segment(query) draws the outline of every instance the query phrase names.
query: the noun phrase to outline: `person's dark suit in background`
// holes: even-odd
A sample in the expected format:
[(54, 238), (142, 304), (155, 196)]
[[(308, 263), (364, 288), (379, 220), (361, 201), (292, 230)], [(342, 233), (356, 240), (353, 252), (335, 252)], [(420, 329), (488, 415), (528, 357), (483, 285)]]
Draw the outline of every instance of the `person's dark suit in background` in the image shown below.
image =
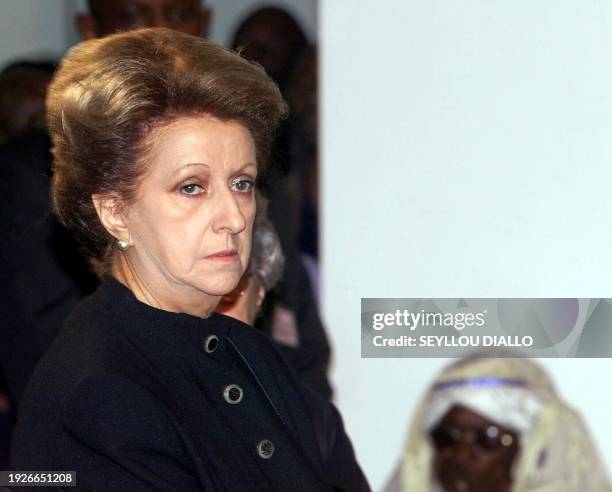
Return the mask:
[(0, 194), (2, 202), (0, 209), (0, 226), (4, 232), (4, 239), (0, 243), (0, 315), (2, 322), (2, 342), (0, 346), (0, 365), (13, 401), (18, 402), (41, 355), (48, 347), (71, 310), (84, 295), (93, 290), (97, 282), (83, 258), (78, 254), (75, 242), (51, 214), (49, 199), (50, 170), (49, 165), (49, 139), (45, 131), (39, 131), (15, 139), (0, 149)]
[(0, 74), (0, 144), (4, 143), (15, 137), (37, 129), (45, 129), (45, 99), (47, 87), (56, 68), (55, 62), (46, 61), (15, 60), (3, 68)]

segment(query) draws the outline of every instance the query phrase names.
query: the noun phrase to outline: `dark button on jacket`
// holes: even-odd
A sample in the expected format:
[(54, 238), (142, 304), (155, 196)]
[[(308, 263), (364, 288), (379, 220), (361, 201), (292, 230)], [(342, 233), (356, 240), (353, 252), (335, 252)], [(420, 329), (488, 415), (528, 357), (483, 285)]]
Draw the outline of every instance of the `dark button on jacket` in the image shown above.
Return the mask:
[(188, 315), (165, 312), (138, 302), (129, 290), (113, 279), (106, 279), (97, 291), (78, 306), (37, 368), (24, 397), (13, 444), (13, 470), (75, 470), (78, 488), (92, 490), (137, 491), (141, 490), (282, 491), (369, 490), (335, 407), (300, 387), (285, 362), (267, 338), (239, 321), (216, 314), (205, 320)]

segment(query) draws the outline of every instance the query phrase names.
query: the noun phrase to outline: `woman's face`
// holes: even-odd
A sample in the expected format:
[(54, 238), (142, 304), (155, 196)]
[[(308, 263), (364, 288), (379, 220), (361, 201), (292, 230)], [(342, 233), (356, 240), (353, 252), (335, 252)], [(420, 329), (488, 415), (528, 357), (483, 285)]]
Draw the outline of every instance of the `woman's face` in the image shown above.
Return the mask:
[(451, 408), (436, 427), (431, 432), (430, 437), (434, 451), (433, 472), (445, 492), (506, 492), (510, 490), (512, 481), (512, 466), (519, 451), (518, 434), (495, 423), (464, 407), (458, 405)]
[(169, 292), (180, 300), (203, 294), (211, 296), (223, 296), (235, 288), (247, 267), (250, 254), (252, 227), (256, 209), (254, 187), (257, 172), (255, 147), (252, 137), (245, 127), (235, 121), (223, 121), (210, 117), (184, 117), (151, 132), (146, 172), (141, 181), (134, 201), (127, 206), (125, 220), (132, 246), (127, 252), (130, 265), (146, 285), (153, 286), (164, 295)]

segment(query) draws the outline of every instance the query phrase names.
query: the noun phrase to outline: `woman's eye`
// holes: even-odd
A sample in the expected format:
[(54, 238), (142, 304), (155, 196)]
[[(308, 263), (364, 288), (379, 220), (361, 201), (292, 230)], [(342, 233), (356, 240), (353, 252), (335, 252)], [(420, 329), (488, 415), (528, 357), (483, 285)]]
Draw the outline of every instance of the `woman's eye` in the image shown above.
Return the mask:
[(185, 194), (186, 195), (193, 196), (198, 195), (204, 192), (204, 191), (203, 187), (197, 184), (193, 183), (191, 184), (183, 185), (180, 189), (181, 193)]
[(232, 181), (232, 189), (237, 192), (246, 193), (250, 192), (253, 188), (254, 184), (253, 180), (245, 178), (240, 178)]

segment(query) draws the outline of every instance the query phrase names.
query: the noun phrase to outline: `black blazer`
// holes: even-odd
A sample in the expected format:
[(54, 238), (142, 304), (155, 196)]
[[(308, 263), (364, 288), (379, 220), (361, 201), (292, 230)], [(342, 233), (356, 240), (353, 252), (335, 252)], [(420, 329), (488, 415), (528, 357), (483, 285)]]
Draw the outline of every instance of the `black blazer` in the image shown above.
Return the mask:
[(13, 446), (12, 470), (76, 470), (77, 487), (86, 490), (138, 491), (143, 490), (268, 491), (322, 491), (326, 490), (365, 491), (370, 489), (359, 467), (337, 411), (332, 405), (302, 389), (269, 339), (237, 320), (216, 314), (205, 320), (193, 316), (162, 311), (139, 302), (125, 286), (110, 278), (105, 280), (95, 293), (77, 307), (35, 371), (20, 408)]

